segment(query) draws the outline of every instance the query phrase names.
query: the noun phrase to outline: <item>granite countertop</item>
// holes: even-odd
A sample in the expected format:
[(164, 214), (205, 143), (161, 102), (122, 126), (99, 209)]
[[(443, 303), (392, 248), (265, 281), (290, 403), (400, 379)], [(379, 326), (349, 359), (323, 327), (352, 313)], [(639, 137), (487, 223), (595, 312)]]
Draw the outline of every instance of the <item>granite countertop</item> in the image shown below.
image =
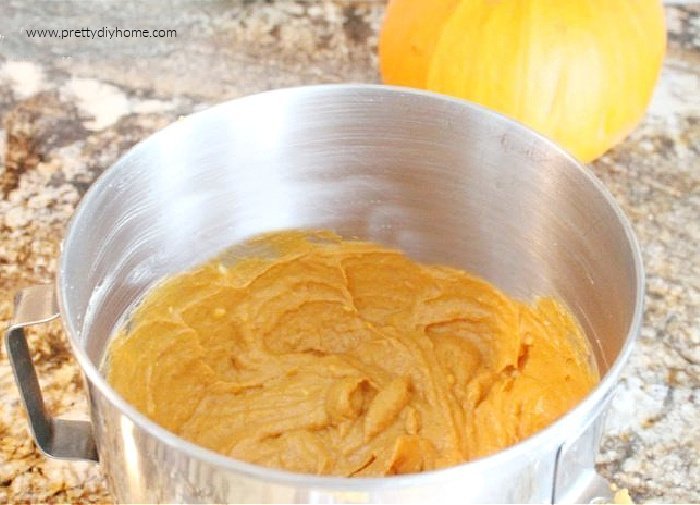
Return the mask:
[[(3, 0), (0, 35), (0, 317), (3, 327), (11, 318), (13, 292), (21, 286), (53, 280), (60, 241), (75, 206), (95, 178), (136, 142), (181, 116), (227, 99), (267, 89), (298, 84), (378, 80), (376, 46), (384, 2), (355, 0), (279, 1), (171, 0), (167, 2), (107, 0), (87, 6), (80, 0)], [(622, 144), (591, 165), (631, 218), (642, 247), (647, 275), (645, 319), (640, 339), (616, 392), (600, 452), (598, 470), (618, 486), (628, 488), (636, 501), (700, 502), (700, 205), (700, 6), (668, 6), (669, 54), (653, 103), (643, 124)], [(26, 418), (15, 388), (5, 351), (0, 352), (0, 502), (35, 501), (111, 501), (97, 464), (47, 459), (38, 452), (28, 434)], [(59, 321), (30, 331), (30, 344), (51, 413), (85, 419), (87, 409), (78, 368), (71, 356)], [(96, 27), (176, 28), (176, 39), (28, 39), (23, 29)]]

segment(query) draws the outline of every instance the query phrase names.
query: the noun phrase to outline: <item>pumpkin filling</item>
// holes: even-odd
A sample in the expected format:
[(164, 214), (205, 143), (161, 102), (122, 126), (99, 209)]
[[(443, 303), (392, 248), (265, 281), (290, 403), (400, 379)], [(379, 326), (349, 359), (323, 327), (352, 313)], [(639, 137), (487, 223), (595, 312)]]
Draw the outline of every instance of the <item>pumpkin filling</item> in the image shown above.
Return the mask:
[(585, 338), (572, 315), (553, 298), (541, 298), (531, 305), (509, 298), (488, 283), (458, 269), (417, 263), (398, 251), (367, 242), (344, 241), (329, 233), (284, 232), (266, 235), (190, 271), (174, 275), (150, 290), (112, 341), (105, 364), (109, 384), (143, 414), (183, 438), (226, 455), (260, 465), (307, 473), (340, 476), (382, 476), (438, 469), (494, 453), (543, 429), (578, 403), (598, 381)]

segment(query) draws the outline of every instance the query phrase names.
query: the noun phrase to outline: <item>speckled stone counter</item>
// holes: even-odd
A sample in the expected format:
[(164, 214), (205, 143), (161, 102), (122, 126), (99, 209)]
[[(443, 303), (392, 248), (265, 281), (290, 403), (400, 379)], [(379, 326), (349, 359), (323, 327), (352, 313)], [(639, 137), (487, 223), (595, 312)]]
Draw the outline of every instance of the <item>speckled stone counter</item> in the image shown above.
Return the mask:
[[(76, 204), (95, 178), (136, 142), (182, 115), (234, 97), (281, 86), (329, 82), (377, 82), (377, 35), (384, 2), (340, 1), (277, 1), (171, 0), (164, 2), (109, 0), (87, 4), (79, 0), (3, 0), (0, 30), (0, 317), (3, 327), (11, 318), (13, 292), (21, 286), (53, 280), (60, 240)], [(644, 123), (622, 144), (592, 165), (631, 219), (642, 246), (647, 275), (646, 310), (642, 335), (619, 385), (608, 420), (599, 458), (599, 471), (618, 486), (627, 487), (636, 501), (700, 502), (700, 214), (700, 6), (668, 7), (669, 56), (652, 105)], [(112, 501), (98, 464), (53, 460), (42, 457), (32, 442), (4, 350), (0, 354), (0, 502)], [(86, 419), (87, 407), (78, 368), (70, 356), (60, 321), (30, 331), (30, 344), (51, 414)], [(176, 28), (177, 39), (28, 39), (25, 28), (73, 28), (84, 27)]]

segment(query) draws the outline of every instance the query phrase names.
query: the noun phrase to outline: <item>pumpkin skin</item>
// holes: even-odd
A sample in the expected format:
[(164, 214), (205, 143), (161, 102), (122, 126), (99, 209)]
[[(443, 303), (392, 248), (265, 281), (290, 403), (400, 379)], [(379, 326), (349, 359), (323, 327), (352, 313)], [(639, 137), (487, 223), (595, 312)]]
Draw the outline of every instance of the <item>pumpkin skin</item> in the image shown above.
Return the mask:
[(380, 36), (380, 67), (384, 83), (422, 88), (470, 100), (508, 115), (556, 141), (584, 162), (591, 161), (622, 140), (642, 119), (660, 72), (666, 45), (666, 34), (663, 8), (660, 0), (390, 0)]

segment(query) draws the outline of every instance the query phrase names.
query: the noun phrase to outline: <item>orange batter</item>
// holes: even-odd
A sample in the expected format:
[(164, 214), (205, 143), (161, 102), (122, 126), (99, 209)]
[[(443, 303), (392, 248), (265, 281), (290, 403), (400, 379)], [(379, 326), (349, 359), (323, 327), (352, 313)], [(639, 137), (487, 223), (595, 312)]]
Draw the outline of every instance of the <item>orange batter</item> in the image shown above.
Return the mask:
[(572, 316), (552, 298), (543, 298), (530, 306), (505, 296), (488, 283), (454, 268), (422, 265), (393, 250), (372, 243), (343, 241), (330, 234), (289, 232), (261, 236), (238, 253), (242, 258), (222, 257), (186, 273), (175, 275), (151, 290), (110, 346), (107, 379), (123, 397), (151, 419), (184, 438), (227, 455), (261, 465), (308, 473), (343, 476), (380, 476), (415, 472), (453, 465), (500, 450), (541, 430), (579, 402), (597, 382), (597, 372), (590, 366), (586, 340)]

